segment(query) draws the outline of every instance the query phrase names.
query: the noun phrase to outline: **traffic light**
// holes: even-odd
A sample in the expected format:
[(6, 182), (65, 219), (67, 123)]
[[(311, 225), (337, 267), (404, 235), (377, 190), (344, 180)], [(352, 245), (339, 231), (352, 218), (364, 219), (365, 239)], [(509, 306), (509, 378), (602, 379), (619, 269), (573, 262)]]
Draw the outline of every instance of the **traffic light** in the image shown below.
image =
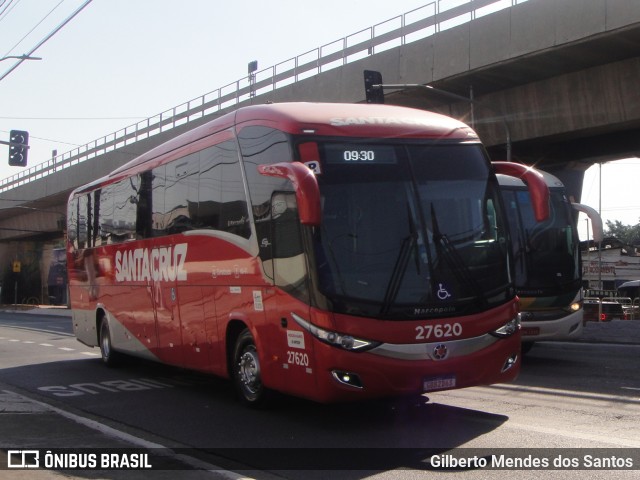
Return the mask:
[(9, 162), (9, 166), (14, 166), (27, 167), (27, 158), (29, 133), (27, 131), (11, 130), (10, 135)]
[[(365, 91), (366, 99), (367, 103), (384, 104), (384, 94), (382, 86), (382, 75), (379, 71), (364, 70), (364, 77)], [(373, 88), (374, 85), (378, 86), (377, 88)]]

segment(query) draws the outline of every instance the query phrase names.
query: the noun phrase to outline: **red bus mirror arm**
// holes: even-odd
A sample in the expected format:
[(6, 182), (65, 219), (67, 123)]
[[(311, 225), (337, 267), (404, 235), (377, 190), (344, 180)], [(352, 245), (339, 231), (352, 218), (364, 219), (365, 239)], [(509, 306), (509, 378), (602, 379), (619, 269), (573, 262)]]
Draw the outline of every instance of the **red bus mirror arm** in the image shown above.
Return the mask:
[(525, 165), (511, 162), (494, 161), (492, 164), (496, 173), (510, 176), (518, 178), (524, 182), (527, 186), (530, 194), (535, 217), (538, 222), (546, 220), (549, 216), (550, 209), (549, 204), (550, 193), (542, 174), (533, 168)]
[(289, 179), (294, 185), (300, 220), (303, 225), (319, 226), (321, 222), (321, 217), (320, 194), (318, 184), (314, 173), (306, 166), (299, 162), (283, 162), (275, 164), (267, 165), (268, 164), (258, 165), (258, 172), (262, 175)]

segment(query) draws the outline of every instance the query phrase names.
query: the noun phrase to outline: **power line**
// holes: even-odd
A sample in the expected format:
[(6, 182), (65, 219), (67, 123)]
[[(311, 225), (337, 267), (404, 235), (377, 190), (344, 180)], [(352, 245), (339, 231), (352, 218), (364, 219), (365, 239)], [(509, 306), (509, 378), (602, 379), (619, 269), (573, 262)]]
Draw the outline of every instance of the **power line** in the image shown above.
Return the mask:
[[(67, 24), (89, 4), (93, 0), (86, 0), (83, 4), (66, 19), (57, 27), (41, 41), (29, 52), (25, 56), (30, 56), (39, 48), (43, 45), (50, 39), (60, 30)], [(25, 60), (21, 59), (12, 67), (0, 77), (0, 81), (5, 78), (21, 64)]]
[[(14, 0), (9, 0), (9, 2), (0, 13), (0, 20), (3, 20), (20, 2), (22, 0), (18, 0), (16, 4), (12, 7), (11, 5), (13, 4)], [(0, 8), (5, 5), (6, 1), (7, 0), (4, 0), (0, 6)]]
[(28, 32), (5, 54), (5, 56), (9, 55), (18, 45), (24, 41), (27, 36), (31, 34), (38, 26), (42, 24), (46, 18), (54, 12), (64, 1), (65, 0), (60, 0), (60, 2), (55, 6)]

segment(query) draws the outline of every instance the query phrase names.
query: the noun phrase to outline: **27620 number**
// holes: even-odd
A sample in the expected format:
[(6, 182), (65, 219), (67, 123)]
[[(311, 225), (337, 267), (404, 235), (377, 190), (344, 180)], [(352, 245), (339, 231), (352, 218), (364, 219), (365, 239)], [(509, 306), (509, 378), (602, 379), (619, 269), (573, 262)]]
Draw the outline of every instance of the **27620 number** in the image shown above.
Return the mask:
[(454, 323), (448, 324), (441, 324), (418, 326), (415, 328), (416, 332), (416, 340), (424, 340), (448, 338), (454, 338), (462, 335), (462, 325), (459, 323)]
[(308, 354), (304, 353), (291, 351), (287, 351), (288, 363), (290, 364), (302, 366), (309, 366), (309, 359)]

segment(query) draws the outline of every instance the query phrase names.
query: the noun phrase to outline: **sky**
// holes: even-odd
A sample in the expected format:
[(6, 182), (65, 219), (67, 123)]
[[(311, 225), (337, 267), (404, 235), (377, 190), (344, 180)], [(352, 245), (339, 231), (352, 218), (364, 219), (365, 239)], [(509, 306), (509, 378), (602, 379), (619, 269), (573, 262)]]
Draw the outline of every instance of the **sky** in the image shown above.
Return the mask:
[[(61, 154), (246, 77), (248, 63), (255, 60), (261, 70), (428, 4), (431, 0), (324, 0), (320, 2), (306, 2), (299, 0), (183, 0), (179, 2), (164, 0), (93, 0), (71, 21), (32, 54), (43, 59), (26, 61), (0, 81), (0, 140), (8, 141), (9, 130), (28, 130), (30, 135), (29, 167), (47, 161), (54, 149)], [(0, 58), (28, 53), (87, 0), (0, 0)], [(640, 216), (640, 199), (635, 198), (632, 178), (639, 178), (640, 159), (610, 162), (602, 166), (602, 190), (599, 186), (597, 167), (590, 169), (585, 178), (582, 202), (598, 209), (598, 194), (602, 191), (602, 215), (605, 220), (620, 220), (624, 224), (637, 224)], [(8, 147), (0, 144), (0, 179), (17, 174), (21, 169), (7, 165)], [(0, 61), (0, 77), (13, 66), (15, 60)], [(580, 221), (581, 238), (586, 240), (586, 222)], [(460, 3), (466, 0), (441, 0)]]
[[(628, 158), (604, 163), (600, 165), (593, 165), (586, 171), (584, 176), (581, 203), (585, 204), (599, 210), (606, 230), (606, 221), (620, 221), (625, 225), (637, 225), (640, 221), (640, 191), (638, 184), (640, 177), (640, 158)], [(590, 223), (587, 231), (586, 215), (580, 214), (578, 222), (578, 231), (581, 240), (587, 240), (587, 233), (592, 238)]]

